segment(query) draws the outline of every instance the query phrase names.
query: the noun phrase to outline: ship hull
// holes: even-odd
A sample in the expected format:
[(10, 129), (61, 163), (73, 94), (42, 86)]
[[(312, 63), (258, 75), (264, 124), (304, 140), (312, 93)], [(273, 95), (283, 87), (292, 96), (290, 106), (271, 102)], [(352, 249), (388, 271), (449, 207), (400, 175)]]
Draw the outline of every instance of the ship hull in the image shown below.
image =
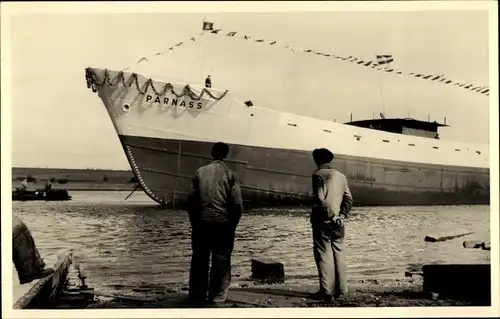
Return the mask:
[[(356, 206), (447, 205), (476, 204), (489, 204), (489, 170), (483, 168), (442, 166), (341, 155), (337, 155), (333, 163), (334, 168), (347, 175)], [(231, 151), (227, 163), (238, 175), (242, 188), (243, 198), (247, 206), (298, 205), (308, 205), (311, 201), (311, 175), (315, 169), (310, 152), (290, 149), (279, 149), (230, 144)], [(118, 135), (122, 144), (133, 171), (144, 190), (153, 200), (168, 207), (182, 207), (191, 188), (191, 177), (200, 166), (210, 163), (211, 142)], [(474, 182), (470, 182), (473, 175)]]

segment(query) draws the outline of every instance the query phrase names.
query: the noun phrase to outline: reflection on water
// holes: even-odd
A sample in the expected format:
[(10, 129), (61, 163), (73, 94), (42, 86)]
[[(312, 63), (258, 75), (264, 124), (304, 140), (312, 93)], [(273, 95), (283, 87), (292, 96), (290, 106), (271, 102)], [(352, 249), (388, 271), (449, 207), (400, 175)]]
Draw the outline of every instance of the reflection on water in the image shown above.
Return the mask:
[[(67, 248), (74, 248), (78, 260), (82, 261), (87, 272), (91, 286), (102, 291), (112, 291), (121, 287), (144, 286), (187, 285), (191, 252), (189, 222), (185, 211), (163, 210), (143, 194), (136, 193), (126, 202), (127, 192), (72, 192), (73, 200), (69, 202), (13, 202), (13, 210), (29, 227), (42, 254), (49, 265), (53, 264), (59, 252)], [(462, 242), (468, 239), (489, 240), (489, 206), (469, 206), (459, 207), (447, 206), (443, 207), (418, 207), (354, 208), (347, 224), (346, 234), (348, 271), (351, 278), (395, 278), (402, 277), (408, 268), (418, 269), (423, 263), (451, 263), (488, 262), (490, 257), (489, 252), (475, 249), (463, 249)], [(288, 282), (316, 283), (316, 270), (313, 258), (311, 232), (307, 209), (264, 209), (251, 211), (242, 217), (237, 233), (233, 257), (233, 282), (247, 281), (250, 275), (250, 258), (265, 257), (276, 259), (284, 264)], [(475, 234), (440, 243), (427, 243), (423, 241), (425, 235), (434, 234), (465, 233), (470, 231)]]

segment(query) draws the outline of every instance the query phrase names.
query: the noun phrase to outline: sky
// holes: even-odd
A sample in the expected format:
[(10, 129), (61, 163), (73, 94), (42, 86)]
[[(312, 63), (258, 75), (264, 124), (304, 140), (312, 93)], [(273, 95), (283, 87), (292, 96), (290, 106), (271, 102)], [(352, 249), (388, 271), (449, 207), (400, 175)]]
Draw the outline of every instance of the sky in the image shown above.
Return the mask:
[[(96, 94), (86, 87), (84, 71), (87, 66), (120, 70), (145, 56), (149, 57), (200, 32), (203, 19), (214, 22), (214, 28), (223, 28), (222, 33), (234, 31), (300, 48), (308, 48), (322, 52), (370, 59), (376, 54), (385, 53), (394, 55), (393, 67), (403, 71), (442, 74), (453, 80), (469, 81), (478, 85), (489, 85), (488, 11), (432, 11), (278, 12), (270, 13), (215, 13), (57, 14), (21, 14), (10, 18), (10, 67), (12, 138), (12, 166), (79, 168), (128, 169), (128, 165), (108, 114)], [(212, 75), (213, 87), (231, 90), (240, 101), (251, 100), (257, 105), (340, 122), (348, 121), (351, 113), (355, 119), (371, 118), (382, 111), (387, 117), (411, 117), (427, 120), (428, 116), (441, 122), (445, 116), (450, 127), (442, 131), (441, 138), (488, 144), (489, 124), (489, 100), (486, 96), (446, 85), (374, 72), (368, 74), (347, 62), (339, 62), (311, 54), (293, 52), (280, 46), (272, 46), (219, 35), (205, 35), (202, 41), (191, 42), (145, 63), (133, 66), (132, 70), (151, 76), (165, 76), (194, 84), (201, 84), (208, 73)]]

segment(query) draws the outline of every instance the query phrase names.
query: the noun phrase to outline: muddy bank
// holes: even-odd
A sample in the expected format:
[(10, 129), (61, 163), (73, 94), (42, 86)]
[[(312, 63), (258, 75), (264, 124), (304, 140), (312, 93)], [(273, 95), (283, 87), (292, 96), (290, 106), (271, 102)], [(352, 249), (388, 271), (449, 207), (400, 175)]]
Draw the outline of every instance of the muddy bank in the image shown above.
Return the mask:
[[(232, 287), (229, 292), (227, 302), (217, 307), (229, 308), (266, 307), (278, 308), (285, 307), (405, 307), (454, 306), (477, 306), (481, 304), (470, 302), (435, 298), (422, 292), (422, 279), (411, 279), (401, 280), (359, 280), (349, 283), (350, 291), (348, 295), (336, 300), (334, 304), (329, 305), (310, 299), (308, 294), (316, 291), (316, 286), (278, 284), (270, 285), (255, 284)], [(141, 296), (135, 296), (136, 300), (128, 299), (102, 299), (88, 308), (194, 308), (187, 301), (187, 288), (175, 289), (168, 288), (161, 292), (157, 291), (155, 297), (152, 291)], [(198, 307), (214, 307), (211, 305), (203, 305)]]

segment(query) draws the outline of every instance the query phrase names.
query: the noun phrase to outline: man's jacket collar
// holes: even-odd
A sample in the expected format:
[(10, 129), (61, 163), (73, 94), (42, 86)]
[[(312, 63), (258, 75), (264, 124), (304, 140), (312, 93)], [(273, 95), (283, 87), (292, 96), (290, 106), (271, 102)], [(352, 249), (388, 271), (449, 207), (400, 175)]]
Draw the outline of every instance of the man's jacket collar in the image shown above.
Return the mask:
[(324, 163), (326, 164), (322, 164), (318, 166), (318, 169), (332, 169), (333, 167), (331, 163)]

